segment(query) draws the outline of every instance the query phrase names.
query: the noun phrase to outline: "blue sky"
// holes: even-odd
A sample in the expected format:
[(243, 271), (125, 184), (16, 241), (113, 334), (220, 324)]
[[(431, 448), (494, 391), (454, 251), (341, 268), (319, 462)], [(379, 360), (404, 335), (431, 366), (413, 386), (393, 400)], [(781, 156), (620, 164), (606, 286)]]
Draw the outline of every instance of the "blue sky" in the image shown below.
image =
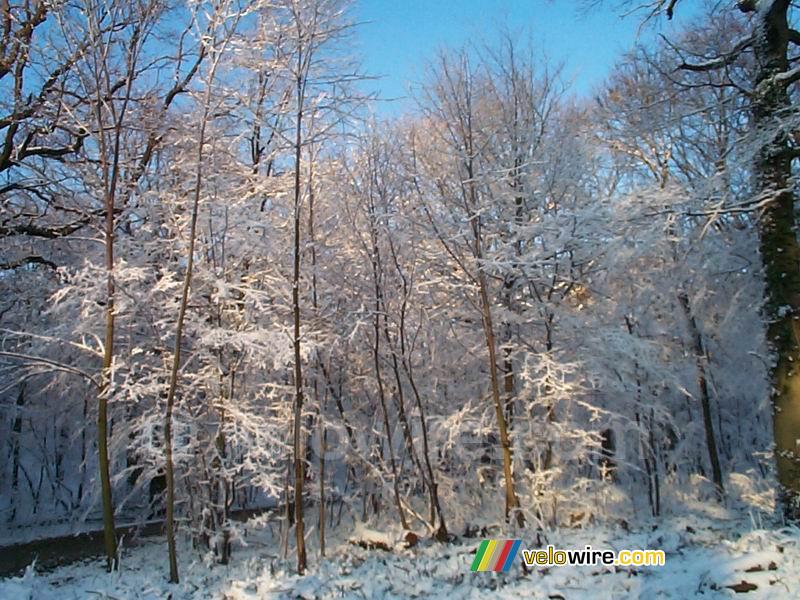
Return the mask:
[[(499, 26), (506, 24), (523, 39), (531, 35), (536, 50), (542, 50), (553, 62), (564, 62), (566, 78), (574, 82), (573, 89), (576, 94), (587, 95), (601, 82), (621, 53), (632, 46), (636, 39), (642, 15), (638, 14), (622, 19), (617, 0), (607, 0), (602, 9), (581, 12), (582, 0), (357, 0), (353, 17), (363, 24), (357, 29), (356, 44), (365, 71), (372, 75), (382, 75), (381, 80), (367, 83), (367, 89), (379, 91), (384, 99), (406, 96), (408, 81), (418, 81), (423, 77), (425, 64), (440, 47), (457, 47), (471, 40), (492, 38)], [(692, 17), (697, 0), (684, 0), (673, 23), (659, 23), (660, 32), (668, 34), (677, 26), (685, 25)], [(401, 113), (414, 105), (406, 98), (383, 106), (380, 110), (390, 113)], [(643, 40), (651, 39), (655, 32), (651, 29), (641, 34)]]

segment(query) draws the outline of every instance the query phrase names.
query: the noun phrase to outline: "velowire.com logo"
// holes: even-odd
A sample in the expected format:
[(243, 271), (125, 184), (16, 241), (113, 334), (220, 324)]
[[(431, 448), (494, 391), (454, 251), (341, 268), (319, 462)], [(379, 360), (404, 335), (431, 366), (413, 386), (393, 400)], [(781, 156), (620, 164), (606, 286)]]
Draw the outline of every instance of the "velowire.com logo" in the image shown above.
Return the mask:
[[(530, 567), (539, 566), (547, 567), (556, 566), (664, 566), (666, 560), (665, 551), (652, 549), (638, 550), (627, 550), (593, 549), (590, 544), (581, 549), (557, 549), (551, 543), (546, 549), (532, 550), (524, 549), (522, 553), (525, 564)], [(470, 569), (472, 571), (485, 571), (508, 572), (520, 548), (521, 540), (483, 540), (478, 549)]]
[(472, 563), (470, 571), (491, 571), (508, 572), (519, 550), (521, 544), (521, 540), (483, 540)]

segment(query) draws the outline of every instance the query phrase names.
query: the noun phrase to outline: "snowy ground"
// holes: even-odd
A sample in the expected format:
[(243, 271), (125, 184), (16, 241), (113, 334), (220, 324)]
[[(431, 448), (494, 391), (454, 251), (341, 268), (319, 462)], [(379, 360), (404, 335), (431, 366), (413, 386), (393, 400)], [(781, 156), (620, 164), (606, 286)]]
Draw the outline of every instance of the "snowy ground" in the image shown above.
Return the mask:
[[(666, 566), (642, 568), (556, 567), (523, 573), (521, 551), (510, 573), (475, 573), (468, 570), (481, 539), (461, 538), (454, 544), (421, 543), (413, 549), (398, 544), (393, 551), (367, 550), (339, 541), (322, 562), (312, 553), (310, 573), (302, 579), (292, 573), (291, 564), (281, 559), (280, 543), (272, 539), (270, 530), (254, 520), (248, 525), (247, 546), (237, 548), (231, 566), (223, 567), (185, 546), (181, 554), (181, 584), (166, 584), (166, 544), (155, 539), (127, 551), (119, 574), (105, 574), (101, 559), (62, 567), (50, 573), (38, 573), (31, 567), (23, 577), (0, 580), (0, 598), (4, 600), (29, 599), (56, 600), (99, 598), (146, 600), (168, 598), (177, 599), (346, 598), (519, 598), (575, 599), (630, 598), (797, 598), (800, 593), (800, 530), (792, 528), (755, 529), (745, 521), (699, 521), (695, 518), (673, 518), (643, 531), (627, 532), (622, 529), (596, 528), (551, 532), (546, 541), (560, 548), (580, 548), (589, 543), (595, 548), (626, 549), (652, 548), (666, 551)], [(536, 548), (533, 534), (523, 538), (522, 548)], [(499, 531), (489, 533), (486, 537), (506, 537)], [(730, 586), (749, 591), (736, 593)]]

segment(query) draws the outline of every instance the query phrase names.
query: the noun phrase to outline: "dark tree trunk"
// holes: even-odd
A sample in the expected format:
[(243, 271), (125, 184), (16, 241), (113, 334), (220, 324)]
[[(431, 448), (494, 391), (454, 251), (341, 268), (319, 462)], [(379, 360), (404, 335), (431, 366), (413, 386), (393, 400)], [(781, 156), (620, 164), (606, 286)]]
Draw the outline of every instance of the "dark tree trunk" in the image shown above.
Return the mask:
[(753, 111), (753, 126), (757, 135), (767, 140), (756, 156), (755, 177), (757, 192), (770, 198), (759, 224), (760, 248), (765, 270), (767, 299), (768, 339), (776, 356), (776, 361), (771, 372), (774, 434), (777, 472), (785, 513), (792, 518), (800, 516), (797, 504), (800, 497), (800, 464), (797, 441), (800, 436), (800, 359), (798, 319), (800, 315), (800, 248), (796, 233), (795, 196), (792, 186), (792, 156), (789, 150), (789, 140), (778, 122), (791, 109), (786, 82), (778, 76), (789, 71), (788, 49), (789, 37), (788, 12), (791, 0), (762, 0), (757, 7), (753, 2), (741, 3), (743, 10), (757, 9), (754, 26), (754, 47), (757, 65)]
[(691, 310), (688, 295), (682, 290), (678, 295), (679, 300), (692, 336), (692, 343), (698, 375), (697, 380), (700, 393), (701, 407), (704, 422), (705, 438), (712, 473), (712, 477), (718, 498), (722, 500), (724, 493), (723, 480), (710, 406), (710, 398), (706, 373), (706, 355), (702, 337), (696, 320)]

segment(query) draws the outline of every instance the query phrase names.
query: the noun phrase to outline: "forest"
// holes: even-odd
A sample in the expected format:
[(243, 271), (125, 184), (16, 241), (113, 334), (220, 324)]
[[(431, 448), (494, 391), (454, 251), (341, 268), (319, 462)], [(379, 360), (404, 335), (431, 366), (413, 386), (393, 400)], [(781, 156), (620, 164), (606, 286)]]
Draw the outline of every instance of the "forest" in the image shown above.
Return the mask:
[[(652, 33), (620, 57), (602, 84), (583, 96), (519, 23), (432, 55), (411, 93), (413, 109), (393, 116), (367, 88), (354, 34), (360, 26), (346, 0), (2, 0), (0, 12), (0, 598), (306, 598), (505, 597), (578, 598), (797, 597), (800, 581), (800, 329), (800, 249), (796, 203), (800, 149), (800, 12), (790, 0), (722, 0), (706, 3), (677, 36), (657, 33), (693, 0), (580, 0), (574, 12), (614, 11)], [(667, 553), (664, 567), (529, 567), (519, 555), (508, 572), (470, 573), (476, 550), (489, 537), (522, 540), (522, 548), (568, 547), (651, 548)], [(54, 565), (42, 563), (36, 543), (56, 554)], [(82, 563), (68, 560), (66, 547), (76, 544)]]

